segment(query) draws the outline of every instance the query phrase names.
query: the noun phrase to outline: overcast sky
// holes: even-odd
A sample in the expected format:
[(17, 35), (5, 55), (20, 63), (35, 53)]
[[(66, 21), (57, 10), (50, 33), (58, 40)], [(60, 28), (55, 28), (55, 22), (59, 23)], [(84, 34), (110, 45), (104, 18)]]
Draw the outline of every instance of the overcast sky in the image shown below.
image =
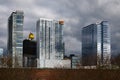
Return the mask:
[(64, 30), (64, 38), (65, 42), (66, 54), (76, 53), (79, 54), (81, 53), (81, 31), (82, 27), (86, 26), (93, 23), (99, 22), (103, 20), (105, 20), (109, 21), (111, 29), (111, 38), (112, 50), (112, 54), (120, 53), (120, 27), (120, 0), (0, 0), (0, 47), (5, 47), (6, 49), (7, 41), (7, 23), (8, 18), (13, 11), (19, 10), (23, 10), (24, 12), (24, 39), (27, 38), (28, 34), (31, 32), (35, 33), (36, 29), (36, 21), (40, 18), (47, 18), (58, 19), (62, 19), (65, 21)]

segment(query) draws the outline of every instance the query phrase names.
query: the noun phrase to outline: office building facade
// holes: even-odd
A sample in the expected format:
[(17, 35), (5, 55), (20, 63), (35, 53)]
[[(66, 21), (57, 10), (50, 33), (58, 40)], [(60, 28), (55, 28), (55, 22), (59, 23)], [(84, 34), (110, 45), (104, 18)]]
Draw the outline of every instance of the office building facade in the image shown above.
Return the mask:
[(36, 46), (37, 48), (36, 44), (37, 44), (35, 40), (33, 40), (25, 39), (23, 42), (23, 67), (37, 67), (37, 63), (36, 58), (37, 60), (37, 55), (36, 50), (37, 52)]
[(3, 57), (4, 49), (2, 48), (0, 48), (0, 57)]
[(23, 53), (23, 27), (24, 15), (23, 11), (15, 11), (17, 12), (12, 12), (12, 13), (8, 19), (8, 53), (12, 58), (12, 67), (22, 67), (23, 61), (23, 57), (22, 59)]
[(73, 56), (71, 59), (71, 68), (74, 69), (79, 69), (81, 65), (80, 62), (80, 56)]
[(37, 22), (37, 26), (36, 30), (37, 28), (36, 33), (37, 31), (36, 35), (37, 43), (37, 49), (38, 63), (39, 67), (38, 65), (39, 68), (45, 67), (45, 60), (59, 60), (63, 59), (64, 53), (64, 49), (63, 34), (63, 29), (64, 21), (55, 20), (51, 19), (40, 18)]
[(93, 24), (87, 26), (82, 28), (82, 65), (85, 66), (101, 66), (108, 65), (108, 66), (112, 63), (110, 62), (111, 56), (111, 50), (110, 35), (110, 27), (108, 21), (102, 21), (101, 23)]

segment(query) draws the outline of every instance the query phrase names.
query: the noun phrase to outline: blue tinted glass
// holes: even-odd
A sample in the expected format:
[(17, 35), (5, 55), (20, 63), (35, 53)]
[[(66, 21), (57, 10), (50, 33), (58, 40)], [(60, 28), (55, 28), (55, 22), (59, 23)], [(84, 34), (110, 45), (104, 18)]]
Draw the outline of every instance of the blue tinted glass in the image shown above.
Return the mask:
[(21, 35), (17, 36), (17, 39), (19, 39), (23, 38), (22, 35), (20, 36)]
[(23, 23), (23, 21), (21, 20), (16, 20), (16, 23)]
[(24, 46), (23, 45), (19, 43), (20, 44), (16, 44), (16, 46), (20, 47)]
[(22, 40), (19, 39), (15, 41), (18, 43), (22, 43)]
[(102, 24), (108, 26), (109, 25), (108, 21), (103, 21)]
[(24, 17), (22, 15), (18, 15), (17, 14), (16, 19), (22, 19)]

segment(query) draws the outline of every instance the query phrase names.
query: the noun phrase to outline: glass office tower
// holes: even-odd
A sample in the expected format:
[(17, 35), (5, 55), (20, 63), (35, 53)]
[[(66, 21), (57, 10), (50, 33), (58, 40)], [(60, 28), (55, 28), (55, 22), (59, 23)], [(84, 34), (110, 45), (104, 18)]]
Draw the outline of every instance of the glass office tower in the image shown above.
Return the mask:
[(12, 67), (22, 67), (22, 66), (23, 60), (22, 62), (23, 58), (22, 60), (23, 52), (22, 54), (23, 50), (23, 46), (22, 48), (23, 44), (23, 24), (24, 16), (23, 11), (15, 11), (17, 12), (12, 12), (12, 13), (8, 19), (8, 54), (10, 54), (12, 58)]
[(102, 51), (101, 49), (102, 53), (101, 51), (102, 55), (101, 56), (103, 66), (104, 65), (108, 65), (112, 62), (110, 61), (111, 57), (111, 47), (110, 43), (111, 45), (110, 40), (110, 27), (108, 22), (107, 21), (103, 21), (102, 23), (101, 21), (101, 38), (102, 36), (101, 41), (101, 47)]
[(40, 68), (45, 66), (45, 60), (59, 60), (63, 59), (64, 52), (64, 48), (63, 35), (63, 30), (62, 30), (64, 23), (64, 21), (59, 21), (51, 19), (40, 18), (37, 22), (37, 29), (36, 27), (37, 31), (36, 29), (37, 35), (36, 33), (37, 45), (37, 49), (38, 61), (38, 65), (40, 65), (36, 67)]
[(102, 21), (101, 23), (97, 24), (92, 24), (85, 27), (83, 27), (82, 32), (82, 65), (85, 66), (91, 66), (102, 65), (100, 66), (105, 65), (110, 65), (111, 52), (110, 37), (110, 30), (109, 23), (106, 21)]

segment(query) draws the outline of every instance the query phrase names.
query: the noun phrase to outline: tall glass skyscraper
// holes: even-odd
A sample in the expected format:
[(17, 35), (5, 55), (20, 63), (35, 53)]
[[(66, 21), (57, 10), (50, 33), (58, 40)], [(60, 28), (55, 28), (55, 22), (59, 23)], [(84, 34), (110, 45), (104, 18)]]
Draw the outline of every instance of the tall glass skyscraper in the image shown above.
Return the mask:
[(101, 23), (97, 24), (92, 24), (82, 28), (82, 65), (85, 66), (94, 66), (98, 65), (102, 66), (103, 65), (109, 65), (112, 63), (110, 62), (111, 56), (111, 50), (110, 35), (110, 27), (108, 21), (102, 21)]
[(17, 12), (12, 12), (12, 13), (8, 19), (8, 54), (10, 54), (12, 58), (12, 67), (22, 67), (23, 61), (22, 57), (23, 55), (23, 25), (24, 15), (23, 11), (15, 11)]
[(37, 31), (36, 29), (37, 35), (36, 33), (37, 44), (37, 48), (38, 62), (38, 66), (39, 64), (38, 68), (44, 67), (45, 63), (44, 64), (45, 60), (59, 60), (63, 59), (64, 52), (64, 48), (63, 35), (63, 29), (64, 21), (60, 21), (51, 19), (40, 18), (37, 22), (37, 29), (36, 27)]

